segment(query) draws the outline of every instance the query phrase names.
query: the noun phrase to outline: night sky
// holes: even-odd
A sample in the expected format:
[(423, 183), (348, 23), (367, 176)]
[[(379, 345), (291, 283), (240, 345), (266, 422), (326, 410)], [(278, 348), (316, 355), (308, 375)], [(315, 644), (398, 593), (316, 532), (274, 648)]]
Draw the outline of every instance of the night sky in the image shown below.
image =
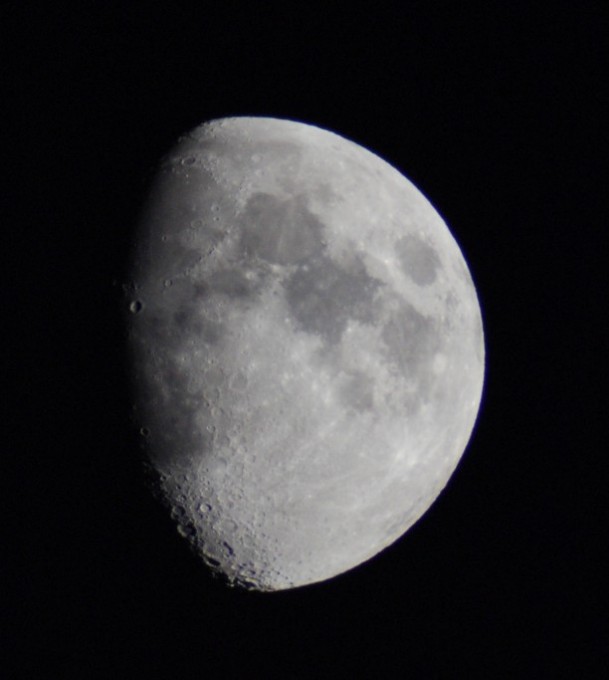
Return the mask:
[[(606, 91), (602, 68), (608, 25), (601, 2), (409, 2), (312, 4), (283, 2), (85, 2), (5, 3), (1, 10), (4, 155), (8, 179), (3, 185), (3, 334), (11, 341), (2, 356), (8, 391), (2, 464), (5, 539), (2, 551), (2, 671), (6, 678), (203, 678), (207, 679), (602, 678), (609, 675), (609, 653), (600, 628), (608, 619), (602, 591), (608, 568), (601, 560), (607, 538), (606, 436), (600, 437), (607, 300), (602, 301), (600, 234), (606, 231)], [(404, 173), (438, 208), (464, 253), (478, 291), (486, 334), (487, 372), (482, 405), (468, 449), (448, 486), (427, 514), (398, 542), (364, 565), (325, 583), (270, 595), (234, 591), (213, 579), (178, 534), (168, 514), (147, 490), (136, 435), (130, 425), (121, 307), (130, 241), (151, 170), (181, 134), (208, 119), (232, 115), (263, 115), (301, 120), (339, 133), (370, 149)]]

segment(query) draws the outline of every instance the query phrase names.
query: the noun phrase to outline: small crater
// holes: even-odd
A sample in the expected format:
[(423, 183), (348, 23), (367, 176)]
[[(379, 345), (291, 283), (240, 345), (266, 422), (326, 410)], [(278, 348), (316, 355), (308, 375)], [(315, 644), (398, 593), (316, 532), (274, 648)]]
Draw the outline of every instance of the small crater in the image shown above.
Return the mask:
[(179, 524), (177, 528), (178, 533), (184, 538), (193, 538), (196, 534), (194, 527), (190, 524), (183, 525)]
[(227, 470), (228, 464), (224, 458), (220, 457), (211, 460), (207, 467), (208, 475), (215, 478), (222, 478)]
[(179, 506), (174, 506), (171, 510), (171, 514), (174, 520), (178, 520), (183, 517), (185, 513), (184, 508), (183, 508)]
[(134, 314), (140, 313), (142, 311), (143, 307), (143, 303), (139, 300), (135, 300), (130, 303), (129, 308), (130, 312)]
[(226, 533), (230, 534), (234, 534), (237, 531), (238, 527), (237, 523), (232, 519), (228, 519), (223, 522), (223, 529)]
[[(221, 367), (214, 364), (211, 364), (205, 371), (204, 376), (204, 380), (207, 387), (209, 388), (222, 386), (225, 382), (226, 377), (224, 372)], [(213, 409), (212, 412), (213, 415)]]

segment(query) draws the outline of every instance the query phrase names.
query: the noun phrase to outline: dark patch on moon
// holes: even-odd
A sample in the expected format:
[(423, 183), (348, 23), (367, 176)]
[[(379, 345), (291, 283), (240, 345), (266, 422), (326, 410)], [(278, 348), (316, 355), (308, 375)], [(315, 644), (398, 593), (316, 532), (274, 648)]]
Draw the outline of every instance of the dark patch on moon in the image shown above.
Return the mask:
[(303, 200), (297, 197), (284, 200), (266, 193), (256, 193), (249, 198), (240, 220), (242, 229), (241, 246), (246, 257), (257, 257), (274, 264), (295, 264), (320, 255), (324, 247), (321, 237), (324, 226), (307, 208)]
[(190, 228), (193, 234), (196, 234), (200, 238), (205, 237), (207, 242), (201, 247), (201, 251), (205, 253), (210, 254), (213, 250), (219, 246), (222, 241), (226, 238), (226, 231), (221, 228), (217, 228), (208, 224), (205, 220), (199, 218), (191, 222)]
[(207, 345), (214, 345), (218, 344), (223, 334), (223, 330), (221, 325), (203, 317), (197, 317), (189, 307), (184, 306), (173, 315), (173, 321), (177, 328), (180, 337), (190, 337), (195, 336), (199, 338)]
[(439, 340), (433, 321), (421, 314), (407, 302), (402, 300), (399, 309), (384, 326), (381, 335), (387, 349), (386, 359), (392, 364), (404, 375), (408, 377), (420, 377), (421, 372), (430, 372), (430, 360), (438, 350)]
[(348, 375), (346, 380), (339, 388), (339, 397), (346, 406), (360, 412), (372, 409), (374, 404), (373, 396), (374, 390), (374, 381), (367, 375), (360, 371), (353, 371)]
[(435, 281), (437, 276), (437, 272), (441, 265), (439, 257), (437, 253), (431, 246), (414, 235), (408, 235), (398, 240), (395, 247), (404, 274), (420, 286), (425, 286), (429, 285)]
[[(149, 361), (143, 365), (139, 374), (142, 381), (138, 390), (138, 402), (137, 417), (142, 428), (147, 431), (144, 445), (159, 471), (170, 465), (172, 469), (183, 467), (187, 469), (201, 456), (206, 456), (213, 451), (213, 434), (201, 429), (198, 423), (207, 418), (211, 423), (211, 413), (209, 404), (198, 396), (193, 399), (189, 394), (190, 375), (174, 363), (165, 361), (160, 354), (157, 361)], [(159, 384), (168, 390), (165, 394), (159, 393)], [(171, 409), (166, 408), (167, 403), (173, 404)]]
[(247, 298), (254, 294), (257, 290), (256, 285), (245, 277), (243, 273), (235, 269), (219, 270), (211, 276), (208, 282), (212, 292), (222, 294), (232, 299), (240, 299)]
[(373, 322), (372, 301), (380, 282), (368, 275), (361, 264), (352, 271), (345, 270), (326, 257), (320, 257), (309, 266), (299, 268), (289, 279), (286, 284), (286, 298), (292, 315), (301, 329), (307, 332), (321, 336), (330, 343), (338, 343), (350, 317), (364, 322)]

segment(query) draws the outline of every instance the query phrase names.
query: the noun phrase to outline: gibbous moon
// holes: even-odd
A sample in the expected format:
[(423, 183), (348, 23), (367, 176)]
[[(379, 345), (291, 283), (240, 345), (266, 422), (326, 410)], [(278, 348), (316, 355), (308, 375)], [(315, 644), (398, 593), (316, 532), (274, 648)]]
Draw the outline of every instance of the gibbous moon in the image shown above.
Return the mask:
[(478, 300), (464, 257), (441, 217), (413, 184), (378, 156), (339, 135), (308, 124), (271, 118), (237, 117), (209, 121), (182, 138), (161, 164), (137, 233), (127, 307), (136, 419), (159, 489), (182, 533), (206, 563), (233, 584), (270, 592), (326, 580), (364, 562), (395, 541), (425, 513), (449, 480), (470, 438), (479, 407), (484, 375), (484, 339)]

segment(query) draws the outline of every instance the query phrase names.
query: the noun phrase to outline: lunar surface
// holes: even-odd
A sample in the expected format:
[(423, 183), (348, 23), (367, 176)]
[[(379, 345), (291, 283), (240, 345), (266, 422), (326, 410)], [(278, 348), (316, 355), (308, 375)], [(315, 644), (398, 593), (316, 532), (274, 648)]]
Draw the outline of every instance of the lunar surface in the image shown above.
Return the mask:
[(379, 157), (341, 136), (307, 124), (271, 118), (237, 117), (207, 122), (181, 139), (161, 164), (137, 233), (128, 302), (128, 334), (133, 372), (135, 418), (160, 490), (185, 538), (210, 567), (233, 584), (260, 590), (282, 590), (325, 580), (353, 568), (395, 541), (422, 516), (448, 482), (469, 440), (479, 408), (484, 374), (484, 340), (476, 291), (460, 249), (438, 213), (412, 183)]

